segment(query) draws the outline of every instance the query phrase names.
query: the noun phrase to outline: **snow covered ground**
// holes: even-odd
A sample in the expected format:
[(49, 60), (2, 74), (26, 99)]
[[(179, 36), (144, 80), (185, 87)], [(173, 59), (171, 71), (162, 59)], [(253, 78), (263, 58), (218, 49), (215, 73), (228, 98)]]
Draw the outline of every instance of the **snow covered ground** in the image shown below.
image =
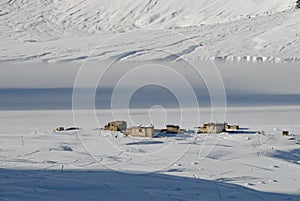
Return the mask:
[[(0, 2), (0, 62), (40, 61), (47, 62), (80, 62), (84, 60), (95, 61), (118, 58), (129, 61), (141, 61), (166, 58), (171, 60), (196, 58), (202, 60), (219, 58), (223, 60), (234, 61), (246, 60), (255, 62), (263, 60), (269, 62), (299, 61), (300, 27), (299, 18), (300, 12), (295, 9), (296, 0), (270, 0), (261, 2), (249, 0), (238, 1), (230, 0), (216, 0), (208, 2), (204, 0), (173, 1), (165, 0), (136, 1), (128, 0), (121, 3), (117, 1), (108, 1), (54, 0), (45, 1), (25, 0), (9, 0)], [(167, 57), (171, 54), (177, 56)]]
[[(51, 130), (59, 126), (74, 126), (72, 111), (1, 111), (0, 116), (0, 155), (1, 159), (0, 180), (0, 200), (7, 200), (118, 200), (122, 199), (129, 200), (152, 200), (156, 199), (165, 200), (293, 200), (300, 200), (300, 190), (299, 186), (300, 176), (300, 145), (295, 143), (300, 139), (299, 106), (283, 106), (281, 107), (252, 107), (228, 108), (227, 121), (234, 123), (239, 123), (242, 128), (249, 128), (249, 133), (238, 134), (198, 135), (180, 135), (160, 138), (146, 139), (129, 137), (125, 138), (117, 133), (94, 130), (110, 120), (110, 110), (98, 110), (99, 125), (90, 124), (82, 131), (67, 133), (56, 133)], [(151, 123), (148, 111), (144, 109), (136, 109), (132, 111), (133, 123), (128, 118), (129, 125), (134, 125), (139, 122)], [(175, 121), (180, 114), (179, 110), (170, 108), (167, 112), (167, 122)], [(90, 111), (79, 111), (85, 122), (94, 122)], [(203, 122), (210, 117), (210, 108), (201, 108), (201, 118)], [(181, 126), (194, 130), (193, 119)], [(283, 137), (280, 131), (287, 129), (293, 136)], [(265, 130), (265, 135), (256, 134), (251, 131)], [(160, 114), (159, 108), (152, 110), (152, 115)], [(195, 109), (186, 109), (187, 113), (192, 113)], [(126, 113), (125, 109), (119, 113)]]
[[(300, 9), (295, 9), (296, 0), (266, 0), (262, 1), (246, 0), (185, 0), (128, 0), (124, 1), (110, 0), (1, 0), (0, 8), (0, 201), (5, 200), (198, 200), (202, 201), (265, 200), (279, 201), (286, 200), (300, 201), (300, 131), (299, 72), (298, 63), (300, 59)], [(100, 127), (114, 119), (126, 120), (130, 126), (145, 124), (154, 124), (156, 128), (162, 128), (167, 124), (177, 124), (191, 131), (181, 135), (172, 135), (150, 139), (144, 138), (124, 137), (121, 133), (100, 131)], [(209, 120), (220, 122), (227, 121), (241, 126), (243, 132), (234, 134), (198, 135), (191, 132), (198, 126)], [(79, 126), (84, 130), (68, 132), (54, 132), (55, 127)], [(291, 136), (281, 136), (282, 129), (290, 131)], [(124, 106), (128, 101), (129, 113), (126, 107), (114, 107), (110, 106)], [(115, 89), (121, 96), (114, 98)], [(192, 106), (195, 97), (197, 109)], [(75, 110), (95, 108), (99, 110)], [(126, 100), (127, 95), (134, 101)]]

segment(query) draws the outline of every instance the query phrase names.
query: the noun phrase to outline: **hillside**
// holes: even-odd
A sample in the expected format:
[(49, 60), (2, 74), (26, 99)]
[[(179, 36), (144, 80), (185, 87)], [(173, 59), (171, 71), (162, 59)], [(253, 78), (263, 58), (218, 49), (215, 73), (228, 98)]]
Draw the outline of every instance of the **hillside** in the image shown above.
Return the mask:
[[(107, 1), (103, 0), (46, 0), (8, 0), (0, 2), (0, 47), (0, 58), (1, 62), (18, 61), (43, 61), (47, 62), (68, 61), (87, 59), (100, 60), (110, 59), (120, 55), (128, 54), (132, 57), (126, 59), (142, 60), (163, 59), (164, 55), (153, 53), (157, 48), (172, 52), (180, 57), (207, 59), (207, 57), (227, 57), (232, 60), (240, 60), (240, 57), (253, 56), (265, 57), (268, 61), (284, 60), (294, 60), (299, 55), (300, 25), (299, 18), (300, 12), (294, 9), (296, 4), (295, 0), (269, 0), (265, 1), (245, 0), (240, 1), (230, 0), (216, 0), (212, 1), (200, 0), (195, 1), (157, 0), (142, 1), (130, 0), (120, 2), (116, 0)], [(199, 51), (200, 46), (206, 53)], [(95, 50), (97, 51), (96, 55), (92, 54)], [(130, 31), (136, 31), (132, 35)]]

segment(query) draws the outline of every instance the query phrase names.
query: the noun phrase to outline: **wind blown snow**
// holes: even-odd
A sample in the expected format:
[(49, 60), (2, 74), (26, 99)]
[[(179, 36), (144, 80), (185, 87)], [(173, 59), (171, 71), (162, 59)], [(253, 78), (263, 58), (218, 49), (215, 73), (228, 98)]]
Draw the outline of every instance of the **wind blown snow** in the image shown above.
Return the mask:
[[(260, 57), (259, 61), (279, 62), (286, 61), (299, 61), (298, 56), (300, 40), (300, 25), (299, 18), (300, 12), (294, 9), (296, 4), (295, 0), (272, 0), (262, 1), (244, 0), (240, 1), (230, 0), (217, 0), (213, 1), (199, 0), (175, 1), (163, 0), (137, 1), (133, 0), (123, 1), (90, 0), (90, 1), (73, 0), (33, 1), (12, 0), (0, 2), (0, 58), (1, 62), (22, 61), (37, 61), (52, 62), (63, 61), (67, 62), (89, 60), (94, 61), (110, 59), (122, 56), (126, 60), (143, 60), (161, 59), (166, 56), (156, 51), (161, 50), (178, 55), (182, 58), (197, 58), (203, 60), (219, 58), (232, 61), (246, 60), (257, 61), (256, 57)], [(130, 34), (133, 30), (135, 34)]]

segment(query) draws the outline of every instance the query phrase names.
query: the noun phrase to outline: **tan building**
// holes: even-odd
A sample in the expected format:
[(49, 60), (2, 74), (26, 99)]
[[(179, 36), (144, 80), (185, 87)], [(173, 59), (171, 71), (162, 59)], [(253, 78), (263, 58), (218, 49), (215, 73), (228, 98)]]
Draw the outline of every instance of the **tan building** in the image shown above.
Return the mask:
[(126, 131), (126, 135), (138, 137), (148, 137), (152, 138), (154, 135), (154, 126), (136, 126), (134, 127), (128, 128)]
[(114, 131), (118, 131), (125, 132), (127, 128), (127, 122), (125, 121), (112, 121), (114, 122), (109, 122), (106, 126), (105, 124), (104, 130)]
[(230, 125), (227, 123), (225, 123), (225, 130), (238, 130), (239, 129), (239, 125)]
[(173, 134), (179, 133), (180, 129), (181, 128), (177, 125), (167, 125), (166, 128), (166, 133), (175, 133)]
[(205, 123), (202, 127), (198, 127), (198, 132), (196, 133), (205, 133), (214, 134), (221, 133), (225, 131), (225, 124), (223, 123)]

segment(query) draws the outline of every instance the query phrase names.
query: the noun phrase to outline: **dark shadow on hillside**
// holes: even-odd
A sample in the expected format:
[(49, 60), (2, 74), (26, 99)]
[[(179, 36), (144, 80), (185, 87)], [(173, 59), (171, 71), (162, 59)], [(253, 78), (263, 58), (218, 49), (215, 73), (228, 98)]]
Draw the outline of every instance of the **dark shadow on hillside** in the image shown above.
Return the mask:
[(132, 200), (156, 200), (191, 200), (228, 201), (259, 201), (263, 200), (282, 201), (287, 200), (300, 201), (300, 195), (293, 195), (274, 193), (261, 192), (237, 185), (225, 183), (220, 181), (210, 181), (206, 180), (166, 175), (156, 173), (139, 175), (133, 174), (125, 174), (107, 170), (91, 171), (66, 171), (34, 170), (22, 170), (0, 169), (0, 200), (73, 200)]

